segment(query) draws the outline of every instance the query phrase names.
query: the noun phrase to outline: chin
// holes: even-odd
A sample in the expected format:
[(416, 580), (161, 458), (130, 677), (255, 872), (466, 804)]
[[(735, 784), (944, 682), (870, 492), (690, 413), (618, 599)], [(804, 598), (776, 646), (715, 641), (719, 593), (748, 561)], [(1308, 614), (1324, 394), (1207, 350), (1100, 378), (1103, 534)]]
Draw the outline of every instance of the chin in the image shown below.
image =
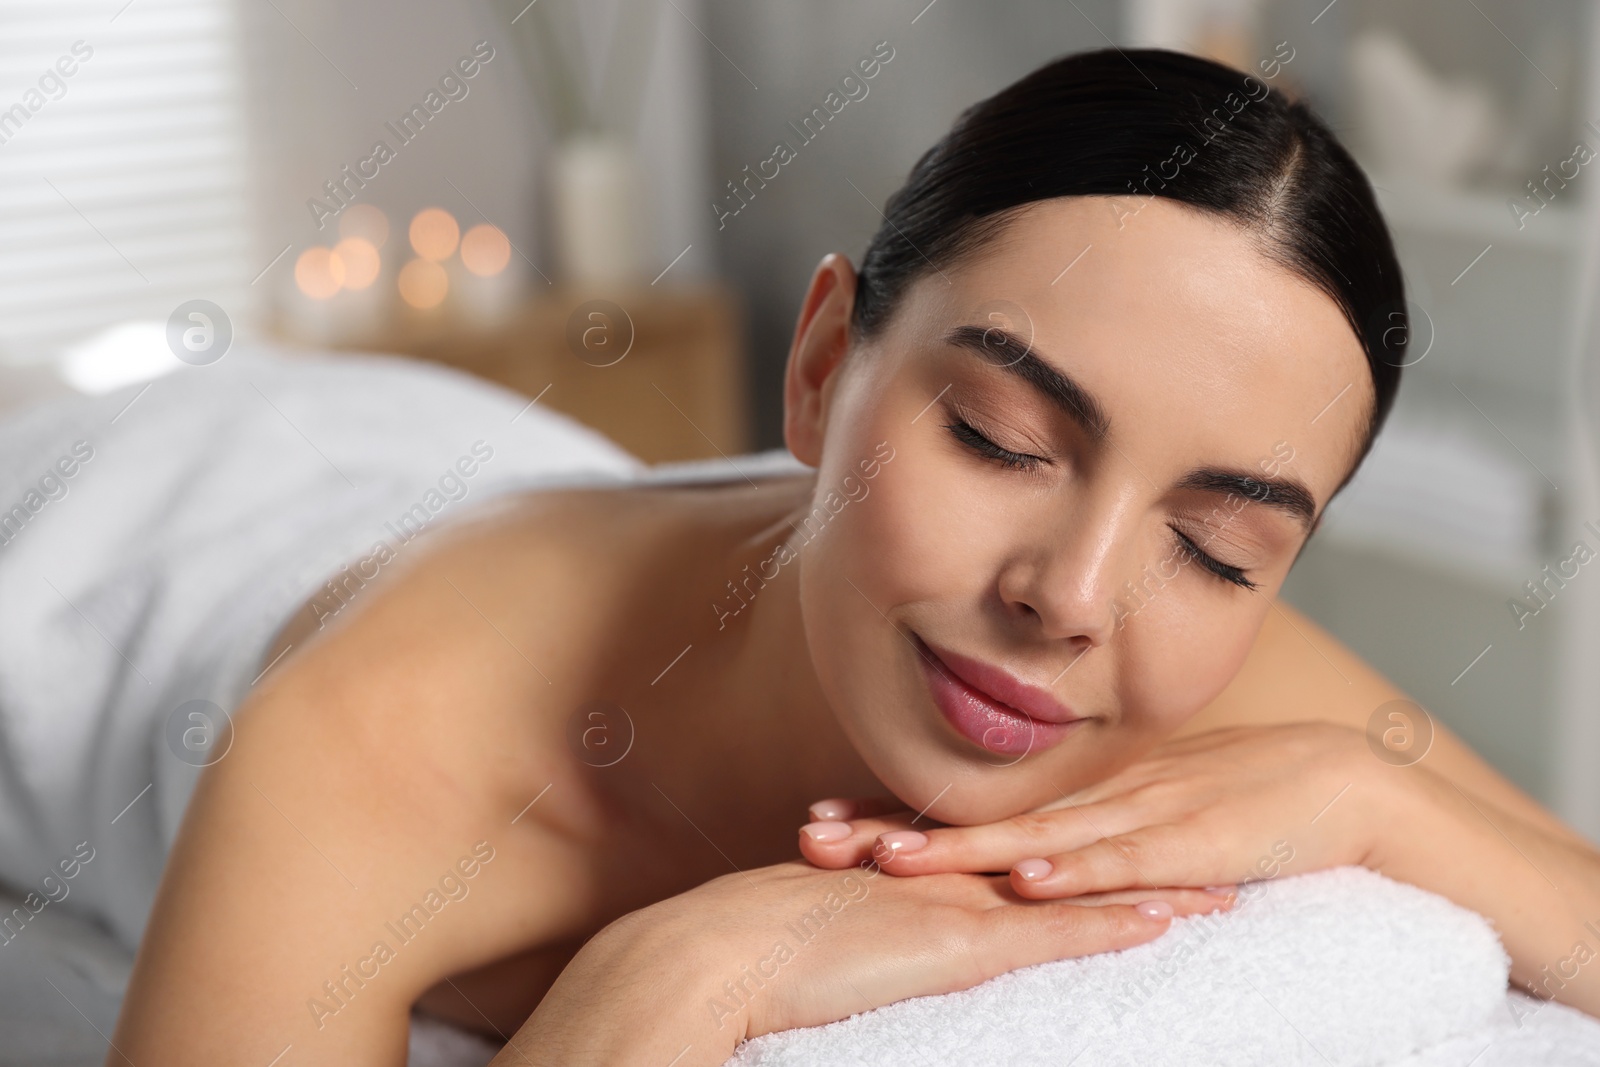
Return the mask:
[(1087, 784), (1096, 766), (1104, 764), (1105, 724), (1093, 719), (1080, 720), (1065, 736), (1052, 736), (1052, 745), (1017, 751), (994, 751), (961, 732), (937, 701), (920, 666), (921, 657), (897, 631), (886, 645), (880, 620), (856, 641), (848, 625), (818, 626), (811, 635), (813, 659), (844, 669), (818, 671), (818, 680), (847, 740), (879, 783), (910, 810), (947, 825), (976, 825), (1002, 820), (1059, 800), (1063, 793)]
[[(1018, 757), (984, 752), (950, 733), (935, 708), (906, 700), (905, 694), (884, 694), (880, 703), (872, 696), (835, 705), (846, 736), (878, 781), (911, 811), (925, 813), (926, 818), (949, 825), (975, 825), (998, 821), (1035, 809), (1062, 797), (1054, 783), (1060, 777), (1035, 756)], [(896, 708), (895, 714), (885, 714), (884, 708)]]
[(1059, 796), (1045, 778), (1011, 767), (997, 772), (980, 762), (975, 764), (968, 762), (968, 777), (960, 778), (948, 776), (938, 782), (923, 769), (908, 768), (913, 779), (904, 790), (894, 789), (896, 795), (906, 800), (906, 793), (927, 798), (938, 797), (930, 806), (927, 799), (917, 804), (907, 803), (911, 810), (920, 811), (926, 806), (926, 817), (941, 823), (962, 826), (985, 824), (1003, 820), (1040, 807)]

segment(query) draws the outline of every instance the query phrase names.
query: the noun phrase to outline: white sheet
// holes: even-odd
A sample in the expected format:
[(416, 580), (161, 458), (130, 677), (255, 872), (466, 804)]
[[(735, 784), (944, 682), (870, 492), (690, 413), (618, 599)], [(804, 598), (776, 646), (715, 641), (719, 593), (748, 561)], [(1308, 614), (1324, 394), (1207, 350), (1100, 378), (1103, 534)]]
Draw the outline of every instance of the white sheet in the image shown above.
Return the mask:
[[(290, 356), (241, 347), (213, 366), (186, 367), (153, 382), (94, 398), (74, 396), (11, 414), (0, 424), (0, 702), (0, 882), (22, 891), (38, 887), (82, 842), (95, 853), (58, 907), (94, 918), (129, 948), (138, 943), (165, 855), (199, 769), (176, 755), (166, 732), (171, 720), (180, 741), (191, 720), (179, 708), (197, 698), (231, 711), (249, 688), (273, 634), (331, 576), (385, 541), (404, 554), (402, 516), (442, 523), (493, 495), (520, 488), (636, 477), (645, 465), (598, 434), (540, 405), (523, 413), (526, 398), (445, 368), (395, 358)], [(464, 457), (472, 461), (470, 478), (455, 468)]]

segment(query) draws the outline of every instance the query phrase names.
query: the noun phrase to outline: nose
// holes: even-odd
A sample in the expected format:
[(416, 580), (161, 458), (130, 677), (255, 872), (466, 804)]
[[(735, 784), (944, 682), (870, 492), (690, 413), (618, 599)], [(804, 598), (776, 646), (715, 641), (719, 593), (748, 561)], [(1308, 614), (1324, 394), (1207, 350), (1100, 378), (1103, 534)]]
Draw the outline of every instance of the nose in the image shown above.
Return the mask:
[(1127, 555), (1134, 540), (1129, 507), (1108, 504), (1097, 508), (1079, 505), (1071, 514), (1031, 524), (1012, 556), (1003, 564), (998, 581), (998, 593), (1006, 611), (1023, 623), (1037, 627), (1037, 636), (1073, 642), (1082, 651), (1108, 643), (1116, 627), (1115, 599), (1127, 566)]

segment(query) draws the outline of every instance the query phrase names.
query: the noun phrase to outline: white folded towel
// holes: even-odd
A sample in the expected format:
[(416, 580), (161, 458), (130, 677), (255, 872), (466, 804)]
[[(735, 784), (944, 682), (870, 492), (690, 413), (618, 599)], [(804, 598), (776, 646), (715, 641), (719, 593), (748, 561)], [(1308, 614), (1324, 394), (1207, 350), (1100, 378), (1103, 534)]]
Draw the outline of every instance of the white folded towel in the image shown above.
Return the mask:
[(1182, 919), (1157, 941), (1119, 952), (1043, 964), (1008, 973), (965, 991), (903, 1001), (826, 1025), (766, 1035), (742, 1044), (725, 1067), (970, 1067), (974, 1065), (1283, 1065), (1401, 1065), (1408, 1067), (1486, 1067), (1514, 1064), (1600, 1065), (1600, 1024), (1580, 1012), (1507, 994), (1508, 960), (1490, 923), (1440, 897), (1361, 868), (1348, 867), (1254, 884), (1232, 912)]

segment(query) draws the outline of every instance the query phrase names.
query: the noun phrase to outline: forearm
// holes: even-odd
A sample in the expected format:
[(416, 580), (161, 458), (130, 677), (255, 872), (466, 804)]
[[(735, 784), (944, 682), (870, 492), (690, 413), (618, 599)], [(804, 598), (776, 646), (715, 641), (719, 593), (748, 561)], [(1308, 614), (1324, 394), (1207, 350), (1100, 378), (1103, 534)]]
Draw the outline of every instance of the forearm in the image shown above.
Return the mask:
[(1421, 767), (1411, 767), (1391, 781), (1390, 814), (1373, 863), (1387, 875), (1433, 891), (1492, 920), (1512, 960), (1512, 981), (1542, 999), (1555, 999), (1600, 1017), (1600, 895), (1600, 853), (1537, 828)]

